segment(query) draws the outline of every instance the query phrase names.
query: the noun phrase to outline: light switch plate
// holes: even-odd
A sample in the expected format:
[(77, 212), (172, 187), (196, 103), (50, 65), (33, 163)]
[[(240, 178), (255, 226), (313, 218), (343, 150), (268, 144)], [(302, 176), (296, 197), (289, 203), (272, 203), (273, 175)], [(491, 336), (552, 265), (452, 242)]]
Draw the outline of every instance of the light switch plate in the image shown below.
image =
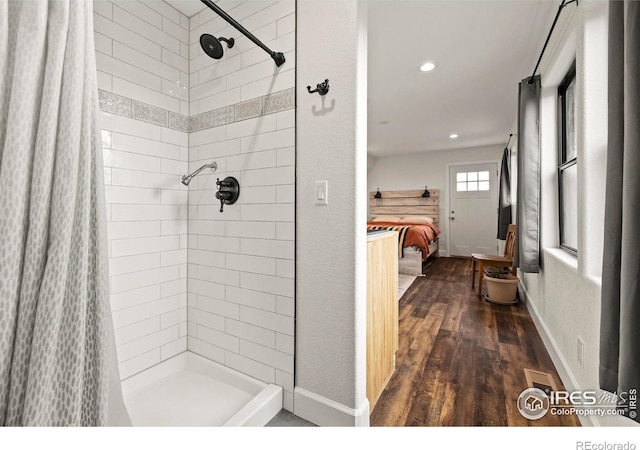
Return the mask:
[(315, 190), (316, 202), (317, 205), (328, 205), (328, 182), (325, 180), (321, 181), (316, 181), (316, 186)]

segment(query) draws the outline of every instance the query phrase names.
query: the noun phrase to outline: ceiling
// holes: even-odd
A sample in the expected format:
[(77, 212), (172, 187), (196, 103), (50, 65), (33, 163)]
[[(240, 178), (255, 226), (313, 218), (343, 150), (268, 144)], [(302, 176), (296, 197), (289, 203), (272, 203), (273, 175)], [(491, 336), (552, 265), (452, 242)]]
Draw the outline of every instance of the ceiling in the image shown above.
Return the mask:
[[(368, 72), (368, 149), (371, 155), (378, 156), (481, 146), (506, 142), (516, 115), (518, 82), (531, 75), (557, 6), (556, 2), (544, 1), (483, 0), (463, 1), (404, 1), (369, 1)], [(437, 66), (432, 72), (422, 73), (418, 68), (426, 61), (433, 61)], [(456, 140), (448, 137), (453, 133), (460, 135)]]
[[(517, 82), (531, 74), (554, 15), (557, 2), (545, 0), (373, 0), (368, 2), (369, 20), (368, 55), (368, 150), (372, 157), (457, 148), (475, 147), (506, 142), (516, 115), (517, 103)], [(198, 0), (164, 0), (189, 17), (207, 8)], [(422, 73), (417, 68), (426, 61), (433, 61), (437, 66), (432, 72)], [(460, 135), (456, 140), (448, 137), (453, 133)]]
[(201, 1), (197, 0), (164, 0), (176, 9), (188, 17), (190, 17), (198, 13), (207, 7)]

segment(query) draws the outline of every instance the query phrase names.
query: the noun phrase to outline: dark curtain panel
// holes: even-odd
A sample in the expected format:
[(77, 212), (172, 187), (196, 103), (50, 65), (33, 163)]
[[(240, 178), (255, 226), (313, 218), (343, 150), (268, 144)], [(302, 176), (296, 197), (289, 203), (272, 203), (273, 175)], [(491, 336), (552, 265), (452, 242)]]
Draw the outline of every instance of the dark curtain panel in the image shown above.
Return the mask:
[(516, 245), (514, 259), (515, 264), (524, 273), (539, 273), (539, 236), (540, 202), (540, 132), (539, 121), (541, 84), (540, 77), (536, 76), (530, 84), (531, 77), (524, 80), (519, 84), (518, 144), (518, 151), (517, 218)]
[[(608, 142), (606, 184), (605, 224), (601, 310), (600, 363), (600, 385), (603, 389), (620, 394), (640, 389), (640, 185), (638, 178), (640, 166), (640, 2), (630, 1), (611, 1), (609, 8), (609, 70)], [(637, 411), (627, 410), (626, 416), (638, 421)]]
[(498, 232), (497, 238), (504, 241), (506, 238), (508, 226), (512, 223), (511, 198), (511, 182), (509, 162), (510, 157), (508, 148), (505, 148), (503, 154), (501, 166), (499, 190)]

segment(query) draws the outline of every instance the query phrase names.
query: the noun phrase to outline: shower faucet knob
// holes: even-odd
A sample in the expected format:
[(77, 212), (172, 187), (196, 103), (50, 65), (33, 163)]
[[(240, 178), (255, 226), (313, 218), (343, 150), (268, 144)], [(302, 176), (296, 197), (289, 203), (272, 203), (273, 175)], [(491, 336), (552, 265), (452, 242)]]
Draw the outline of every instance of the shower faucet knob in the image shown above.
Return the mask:
[(220, 212), (223, 212), (223, 208), (225, 204), (229, 205), (234, 204), (237, 200), (239, 196), (240, 190), (239, 184), (237, 179), (233, 177), (227, 177), (223, 180), (217, 179), (216, 183), (218, 187), (218, 191), (215, 193), (215, 197), (220, 201)]
[(232, 193), (227, 191), (217, 191), (215, 195), (217, 199), (221, 200), (223, 203), (226, 199), (227, 200), (231, 199), (232, 195)]

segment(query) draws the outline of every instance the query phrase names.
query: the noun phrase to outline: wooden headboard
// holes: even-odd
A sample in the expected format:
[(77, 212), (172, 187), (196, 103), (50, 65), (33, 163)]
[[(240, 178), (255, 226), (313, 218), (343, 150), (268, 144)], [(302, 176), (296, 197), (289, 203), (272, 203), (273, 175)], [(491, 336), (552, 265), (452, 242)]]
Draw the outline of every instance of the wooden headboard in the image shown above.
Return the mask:
[(378, 199), (374, 197), (376, 192), (369, 192), (370, 208), (370, 216), (373, 217), (381, 215), (394, 215), (398, 216), (411, 215), (423, 215), (433, 217), (435, 225), (439, 224), (439, 189), (429, 189), (430, 197), (421, 197), (425, 190), (385, 191), (381, 191), (382, 198)]

